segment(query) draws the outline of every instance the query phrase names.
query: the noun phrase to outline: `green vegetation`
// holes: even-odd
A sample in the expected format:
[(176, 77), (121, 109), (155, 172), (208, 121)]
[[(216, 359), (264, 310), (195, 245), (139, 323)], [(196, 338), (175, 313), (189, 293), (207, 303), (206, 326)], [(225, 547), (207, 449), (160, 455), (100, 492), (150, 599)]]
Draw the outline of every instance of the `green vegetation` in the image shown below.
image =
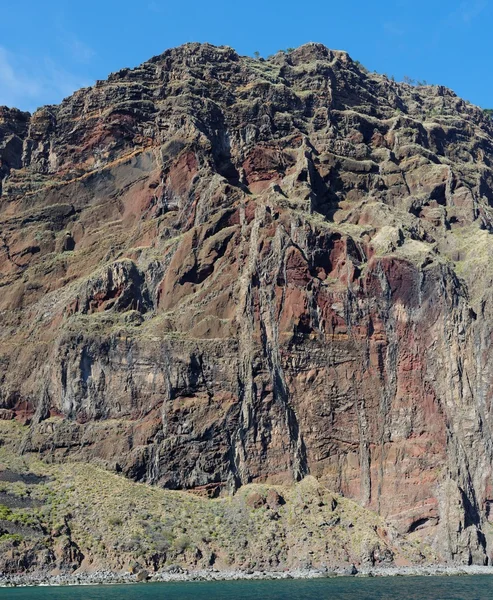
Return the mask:
[(3, 520), (9, 520), (12, 514), (12, 510), (7, 507), (3, 505), (0, 505), (0, 519)]
[(368, 75), (369, 71), (360, 61), (356, 60), (354, 62), (358, 69), (364, 73)]
[(7, 542), (13, 543), (14, 545), (19, 543), (22, 542), (24, 538), (21, 535), (17, 534), (10, 534), (7, 533), (0, 535), (0, 544)]
[(419, 86), (423, 86), (434, 85), (429, 83), (425, 80), (421, 80), (412, 78), (406, 75), (404, 75), (403, 80), (403, 82), (409, 85), (416, 86), (421, 87)]
[(483, 109), (486, 114), (491, 118), (493, 118), (493, 109)]
[(0, 520), (7, 521), (18, 524), (28, 526), (38, 526), (38, 519), (34, 511), (25, 512), (25, 509), (19, 510), (13, 510), (4, 505), (0, 505)]
[[(26, 493), (42, 505), (35, 508), (12, 509), (0, 505), (0, 519), (13, 523), (12, 529), (0, 537), (0, 542), (14, 544), (18, 553), (28, 553), (39, 547), (51, 548), (70, 564), (71, 553), (62, 549), (75, 547), (98, 564), (113, 569), (130, 568), (136, 561), (148, 568), (159, 568), (170, 565), (204, 568), (213, 564), (219, 568), (283, 568), (299, 564), (310, 565), (357, 560), (374, 550), (387, 551), (391, 545), (377, 533), (387, 526), (376, 514), (343, 497), (333, 494), (312, 476), (293, 486), (277, 486), (262, 484), (244, 486), (235, 495), (212, 499), (178, 491), (169, 491), (132, 481), (91, 464), (79, 463), (47, 464), (30, 455), (19, 456), (16, 450), (27, 429), (15, 423), (0, 421), (0, 437), (6, 442), (0, 448), (0, 467), (19, 472), (30, 472), (45, 478), (41, 483), (27, 485), (21, 490), (17, 483), (1, 482), (5, 494)], [(398, 548), (402, 555), (413, 558), (417, 553), (410, 541), (392, 542), (392, 552)], [(431, 549), (426, 557), (433, 560)]]

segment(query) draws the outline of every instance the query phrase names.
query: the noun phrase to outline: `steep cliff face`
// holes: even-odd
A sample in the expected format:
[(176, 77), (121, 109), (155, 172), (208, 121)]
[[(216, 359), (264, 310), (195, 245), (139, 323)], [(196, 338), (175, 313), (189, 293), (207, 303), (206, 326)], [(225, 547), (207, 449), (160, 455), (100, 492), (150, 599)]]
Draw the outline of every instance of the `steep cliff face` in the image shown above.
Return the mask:
[(264, 61), (238, 56), (231, 48), (192, 44), (168, 51), (134, 70), (123, 70), (53, 106), (44, 107), (32, 115), (5, 108), (0, 111), (0, 416), (30, 425), (20, 450), (45, 456), (48, 461), (89, 461), (137, 480), (172, 489), (192, 490), (213, 496), (230, 493), (247, 483), (287, 484), (311, 475), (335, 493), (342, 493), (382, 516), (400, 532), (432, 545), (440, 559), (482, 564), (491, 558), (493, 485), (492, 338), (493, 125), (483, 112), (442, 87), (414, 87), (364, 72), (348, 55), (313, 43)]

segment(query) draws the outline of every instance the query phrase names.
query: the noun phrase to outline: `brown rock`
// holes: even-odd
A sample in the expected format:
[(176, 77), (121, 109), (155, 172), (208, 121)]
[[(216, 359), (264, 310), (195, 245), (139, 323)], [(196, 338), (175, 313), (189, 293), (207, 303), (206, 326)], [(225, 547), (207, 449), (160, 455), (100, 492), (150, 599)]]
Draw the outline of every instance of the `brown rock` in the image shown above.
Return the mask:
[(247, 497), (246, 502), (247, 506), (252, 507), (250, 508), (256, 509), (260, 508), (266, 504), (266, 498), (261, 495), (260, 493), (256, 492), (251, 492)]
[(266, 499), (266, 503), (270, 509), (275, 510), (282, 506), (285, 502), (283, 498), (276, 490), (271, 489), (267, 491)]
[(147, 570), (143, 569), (139, 571), (136, 574), (135, 578), (137, 582), (144, 582), (148, 580), (149, 578), (149, 574)]

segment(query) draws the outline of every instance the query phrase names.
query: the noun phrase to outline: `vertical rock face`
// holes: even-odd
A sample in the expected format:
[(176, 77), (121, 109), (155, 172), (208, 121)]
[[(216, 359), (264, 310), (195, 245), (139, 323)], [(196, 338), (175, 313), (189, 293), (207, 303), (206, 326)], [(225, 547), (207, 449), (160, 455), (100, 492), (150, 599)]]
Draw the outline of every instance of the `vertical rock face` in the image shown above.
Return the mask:
[(4, 107), (0, 107), (0, 181), (7, 177), (12, 169), (19, 169), (22, 165), (22, 156), (23, 140), (26, 135), (30, 117), (29, 113), (25, 113), (15, 109), (11, 109)]
[(30, 114), (0, 108), (0, 409), (31, 425), (22, 452), (40, 452), (52, 461), (73, 460), (94, 461), (134, 479), (173, 489), (192, 489), (213, 495), (228, 493), (249, 482), (287, 483), (309, 475), (384, 516), (398, 531), (433, 545), (442, 559), (481, 564), (490, 559), (493, 441), (491, 336), (492, 328), (493, 126), (485, 114), (442, 87), (413, 87), (363, 72), (347, 55), (313, 43), (264, 61), (239, 56), (230, 48), (192, 44), (168, 51), (134, 70), (123, 70), (55, 105)]

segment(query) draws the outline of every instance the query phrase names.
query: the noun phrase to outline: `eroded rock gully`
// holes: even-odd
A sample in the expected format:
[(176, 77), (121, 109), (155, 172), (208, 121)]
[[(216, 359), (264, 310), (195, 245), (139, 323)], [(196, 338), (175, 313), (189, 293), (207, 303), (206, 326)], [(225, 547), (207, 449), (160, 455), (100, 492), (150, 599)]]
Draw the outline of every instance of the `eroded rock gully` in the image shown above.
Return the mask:
[(441, 559), (482, 564), (491, 558), (492, 446), (492, 279), (493, 126), (486, 114), (442, 87), (411, 87), (362, 70), (348, 55), (313, 43), (263, 61), (239, 56), (231, 48), (192, 44), (165, 52), (137, 68), (123, 70), (55, 105), (31, 114), (0, 108), (0, 404), (3, 416), (30, 424), (21, 449), (57, 461), (88, 461), (156, 485), (217, 495), (229, 493), (248, 482), (290, 483), (311, 474), (332, 491), (346, 495), (386, 518), (400, 532), (432, 545)]

